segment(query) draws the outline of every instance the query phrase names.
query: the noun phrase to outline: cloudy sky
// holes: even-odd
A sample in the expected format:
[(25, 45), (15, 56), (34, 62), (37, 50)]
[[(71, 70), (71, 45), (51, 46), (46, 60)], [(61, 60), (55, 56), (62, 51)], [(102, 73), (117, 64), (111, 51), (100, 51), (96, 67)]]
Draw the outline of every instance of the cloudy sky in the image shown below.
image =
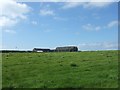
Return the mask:
[(10, 0), (6, 2), (2, 1), (0, 5), (2, 8), (2, 12), (0, 16), (0, 25), (2, 36), (2, 43), (0, 43), (1, 46), (2, 44), (2, 49), (33, 49), (34, 47), (47, 48), (54, 48), (58, 46), (65, 46), (74, 45), (79, 47), (79, 50), (100, 50), (117, 49), (118, 33), (118, 3), (116, 2), (15, 2), (14, 0)]

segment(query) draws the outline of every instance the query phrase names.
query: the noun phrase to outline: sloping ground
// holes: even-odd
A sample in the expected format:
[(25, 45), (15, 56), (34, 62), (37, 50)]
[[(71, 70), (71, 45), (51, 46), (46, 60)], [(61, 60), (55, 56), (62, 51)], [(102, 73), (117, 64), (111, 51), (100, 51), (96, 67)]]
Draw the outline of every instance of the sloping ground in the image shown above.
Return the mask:
[(3, 65), (2, 63), (3, 69), (3, 88), (114, 88), (118, 87), (118, 52), (116, 51), (98, 51), (90, 52), (86, 51), (88, 52), (68, 52), (54, 53), (56, 52), (50, 53), (4, 53), (2, 54), (3, 58)]

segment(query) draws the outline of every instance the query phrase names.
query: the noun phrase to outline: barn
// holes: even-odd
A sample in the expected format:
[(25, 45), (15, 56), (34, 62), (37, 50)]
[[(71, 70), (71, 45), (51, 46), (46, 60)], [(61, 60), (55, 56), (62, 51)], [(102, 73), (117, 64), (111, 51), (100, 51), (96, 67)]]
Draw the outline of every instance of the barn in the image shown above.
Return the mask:
[(50, 49), (43, 49), (39, 48), (35, 48), (34, 47), (33, 52), (50, 52)]
[(64, 47), (58, 47), (56, 48), (56, 52), (77, 52), (78, 50), (79, 49), (75, 46), (68, 46)]

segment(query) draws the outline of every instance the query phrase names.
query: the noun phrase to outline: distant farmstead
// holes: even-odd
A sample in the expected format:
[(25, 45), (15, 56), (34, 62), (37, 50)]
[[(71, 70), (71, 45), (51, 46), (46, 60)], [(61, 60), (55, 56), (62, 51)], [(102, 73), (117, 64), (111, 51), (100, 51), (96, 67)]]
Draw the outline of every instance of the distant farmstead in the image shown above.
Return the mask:
[(65, 47), (58, 47), (55, 49), (51, 49), (53, 50), (48, 49), (36, 48), (33, 49), (34, 52), (77, 52), (78, 50), (79, 49), (75, 46), (67, 46)]
[(64, 47), (57, 47), (56, 50), (58, 52), (77, 52), (78, 50), (78, 48), (74, 46), (68, 46)]

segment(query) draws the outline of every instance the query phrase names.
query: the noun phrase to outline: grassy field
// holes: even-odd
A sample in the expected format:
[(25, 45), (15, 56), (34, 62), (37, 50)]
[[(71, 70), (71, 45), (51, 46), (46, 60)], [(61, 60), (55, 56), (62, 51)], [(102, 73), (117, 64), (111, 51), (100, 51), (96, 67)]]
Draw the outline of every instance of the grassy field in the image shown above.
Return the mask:
[(117, 88), (118, 86), (118, 52), (116, 51), (90, 51), (82, 52), (66, 52), (54, 53), (56, 52), (50, 53), (3, 53), (2, 56), (2, 70), (3, 88)]

